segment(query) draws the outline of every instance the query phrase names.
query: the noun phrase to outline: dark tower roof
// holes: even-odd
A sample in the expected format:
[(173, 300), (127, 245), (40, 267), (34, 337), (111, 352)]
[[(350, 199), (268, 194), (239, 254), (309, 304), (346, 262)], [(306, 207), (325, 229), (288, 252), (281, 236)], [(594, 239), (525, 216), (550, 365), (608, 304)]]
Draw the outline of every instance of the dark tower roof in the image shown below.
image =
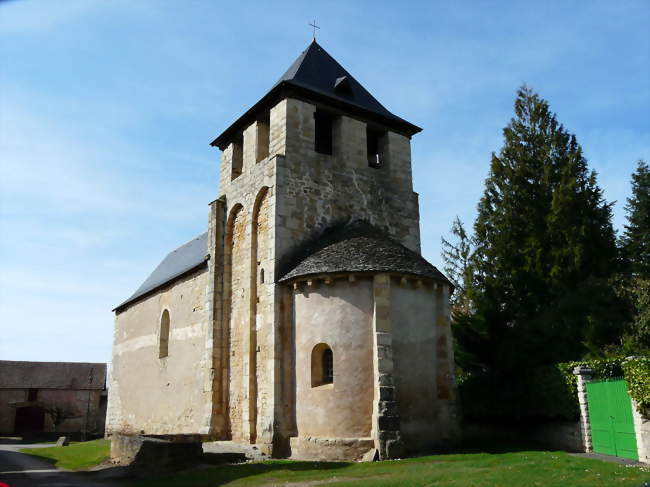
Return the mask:
[(450, 284), (447, 278), (436, 268), (416, 252), (412, 251), (366, 221), (359, 220), (326, 232), (322, 236), (298, 251), (299, 256), (279, 280), (281, 283), (294, 278), (320, 274), (354, 272), (391, 272), (423, 277)]
[(292, 95), (322, 102), (385, 125), (400, 133), (410, 136), (420, 131), (420, 128), (393, 114), (382, 105), (348, 72), (314, 40), (299, 56), (265, 96), (214, 140), (211, 145), (224, 149), (235, 133), (251, 123), (260, 109), (270, 106), (287, 95)]

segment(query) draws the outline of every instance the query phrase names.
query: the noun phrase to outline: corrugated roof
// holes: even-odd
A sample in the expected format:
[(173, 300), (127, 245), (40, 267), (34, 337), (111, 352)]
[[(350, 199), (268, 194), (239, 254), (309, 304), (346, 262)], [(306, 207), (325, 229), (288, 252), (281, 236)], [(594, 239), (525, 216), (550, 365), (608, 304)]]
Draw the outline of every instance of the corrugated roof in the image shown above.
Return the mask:
[(207, 231), (168, 254), (136, 291), (126, 300), (117, 306), (113, 311), (117, 310), (188, 272), (208, 261)]
[(49, 389), (104, 390), (106, 382), (106, 363), (45, 362), (15, 361), (0, 361), (0, 389), (21, 389), (28, 388)]
[(425, 277), (449, 283), (447, 279), (442, 273), (419, 254), (407, 248), (383, 232), (365, 221), (359, 220), (328, 232), (298, 253), (303, 256), (296, 259), (298, 263), (294, 265), (280, 278), (280, 282), (287, 281), (293, 278), (319, 274), (346, 272), (393, 272)]
[(298, 57), (264, 97), (215, 139), (211, 145), (224, 148), (236, 132), (244, 127), (264, 104), (284, 89), (291, 88), (316, 97), (370, 117), (409, 135), (419, 132), (420, 128), (390, 112), (379, 102), (347, 71), (314, 40)]

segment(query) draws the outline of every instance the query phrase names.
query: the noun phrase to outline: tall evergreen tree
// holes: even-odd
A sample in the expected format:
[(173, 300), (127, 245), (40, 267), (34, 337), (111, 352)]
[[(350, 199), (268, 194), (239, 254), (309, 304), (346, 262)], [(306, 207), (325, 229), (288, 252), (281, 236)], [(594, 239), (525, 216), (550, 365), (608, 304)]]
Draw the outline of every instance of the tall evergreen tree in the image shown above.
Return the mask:
[(618, 283), (617, 289), (619, 293), (628, 303), (630, 318), (623, 342), (622, 350), (627, 354), (647, 354), (650, 350), (650, 169), (644, 161), (640, 160), (631, 178), (632, 194), (627, 200), (626, 210), (627, 221), (624, 232), (621, 238), (621, 248), (625, 263), (625, 272)]
[(628, 224), (624, 225), (625, 229), (622, 238), (622, 247), (631, 272), (636, 276), (645, 279), (650, 279), (650, 167), (643, 161), (639, 159), (636, 171), (632, 175), (632, 196), (627, 199), (626, 209)]
[(456, 241), (449, 241), (443, 237), (441, 238), (442, 248), (442, 256), (444, 263), (444, 270), (447, 276), (455, 287), (454, 293), (451, 297), (452, 314), (466, 313), (470, 313), (470, 302), (467, 295), (467, 289), (470, 287), (472, 278), (470, 265), (473, 251), (472, 242), (472, 238), (468, 234), (463, 223), (457, 215), (451, 227), (451, 233)]
[(590, 171), (575, 136), (567, 132), (550, 110), (548, 103), (525, 86), (518, 90), (515, 105), (515, 115), (504, 130), (504, 145), (498, 154), (493, 154), (484, 194), (479, 203), (474, 236), (476, 247), (471, 266), (474, 282), (468, 293), (476, 312), (457, 321), (455, 328), (461, 360), (467, 361), (460, 366), (487, 369), (518, 368), (524, 363), (529, 366), (576, 358), (618, 338), (615, 297), (607, 283), (616, 266), (615, 236), (611, 222), (611, 205), (604, 201), (602, 191), (597, 185), (595, 172)]

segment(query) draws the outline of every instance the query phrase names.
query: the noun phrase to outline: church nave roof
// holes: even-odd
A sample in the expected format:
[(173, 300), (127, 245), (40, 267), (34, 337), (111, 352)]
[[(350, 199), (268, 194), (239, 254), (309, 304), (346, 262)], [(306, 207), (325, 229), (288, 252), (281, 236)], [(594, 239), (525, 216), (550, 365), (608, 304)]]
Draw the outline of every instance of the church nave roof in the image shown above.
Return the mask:
[(144, 296), (177, 278), (195, 269), (204, 264), (208, 260), (207, 237), (207, 231), (181, 246), (168, 254), (134, 293), (126, 300), (117, 306), (113, 311), (119, 310), (128, 304)]

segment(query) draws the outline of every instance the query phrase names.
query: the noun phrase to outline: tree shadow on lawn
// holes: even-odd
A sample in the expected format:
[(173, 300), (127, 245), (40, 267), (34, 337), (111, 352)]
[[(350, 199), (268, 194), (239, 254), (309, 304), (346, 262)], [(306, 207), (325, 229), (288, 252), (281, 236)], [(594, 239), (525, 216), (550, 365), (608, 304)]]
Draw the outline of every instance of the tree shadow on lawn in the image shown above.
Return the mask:
[[(161, 487), (181, 485), (181, 479), (184, 484), (198, 487), (207, 486), (220, 486), (249, 477), (271, 474), (263, 479), (268, 482), (275, 480), (279, 483), (308, 481), (331, 480), (333, 475), (354, 478), (364, 478), (368, 475), (377, 473), (374, 466), (388, 466), (394, 462), (378, 463), (300, 461), (290, 460), (272, 460), (256, 463), (240, 463), (234, 464), (223, 458), (221, 454), (214, 455), (204, 454), (204, 460), (201, 466), (160, 475), (151, 476), (151, 472), (132, 485), (138, 487)], [(450, 451), (428, 451), (411, 454), (401, 460), (405, 463), (437, 463), (437, 455), (440, 463), (453, 462), (448, 456), (474, 454), (501, 454), (545, 450), (535, 445), (523, 444), (473, 443)], [(277, 479), (273, 478), (273, 472), (277, 473)], [(322, 479), (317, 473), (323, 472)], [(458, 458), (464, 462), (468, 458)]]
[[(271, 460), (259, 463), (244, 463), (194, 468), (169, 475), (151, 477), (147, 477), (133, 483), (132, 486), (153, 487), (178, 486), (181, 478), (183, 483), (195, 487), (208, 486), (212, 487), (224, 485), (240, 479), (276, 472), (283, 479), (277, 479), (283, 482), (298, 482), (302, 480), (300, 473), (308, 474), (310, 480), (318, 480), (313, 478), (312, 474), (319, 472), (327, 473), (326, 478), (330, 478), (334, 472), (341, 471), (358, 464), (351, 462), (325, 462), (278, 460)], [(291, 478), (284, 478), (291, 474)], [(272, 478), (266, 478), (268, 482)]]
[(531, 451), (549, 451), (553, 450), (534, 443), (519, 442), (499, 442), (477, 441), (473, 441), (464, 443), (455, 448), (442, 450), (430, 450), (420, 451), (416, 453), (409, 454), (408, 458), (439, 455), (441, 456), (448, 455), (479, 454), (501, 454), (522, 452)]

